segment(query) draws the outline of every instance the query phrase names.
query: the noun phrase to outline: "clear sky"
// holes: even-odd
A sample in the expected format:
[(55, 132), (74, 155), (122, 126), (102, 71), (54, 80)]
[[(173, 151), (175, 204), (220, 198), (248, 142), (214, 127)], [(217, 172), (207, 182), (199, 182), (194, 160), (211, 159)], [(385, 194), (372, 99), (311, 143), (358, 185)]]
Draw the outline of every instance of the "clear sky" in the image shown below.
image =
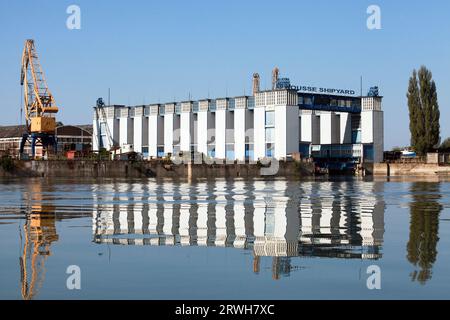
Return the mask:
[[(364, 92), (372, 85), (378, 85), (384, 98), (386, 148), (409, 144), (408, 113), (406, 102), (408, 79), (413, 69), (425, 65), (432, 71), (437, 84), (441, 113), (441, 135), (444, 139), (450, 135), (450, 2), (446, 0), (425, 1), (357, 0), (271, 1), (231, 0), (127, 1), (85, 0), (73, 1), (57, 0), (23, 1), (0, 0), (0, 86), (2, 114), (0, 125), (20, 123), (20, 59), (25, 39), (34, 38), (49, 86), (61, 109), (58, 118), (66, 124), (80, 124), (91, 123), (92, 109), (98, 96), (106, 98), (111, 87), (111, 103), (136, 105), (146, 103), (187, 100), (190, 93), (193, 98), (232, 96), (251, 93), (251, 77), (254, 72), (260, 72), (262, 87), (269, 87), (272, 67), (279, 66), (281, 76), (291, 77), (290, 83), (359, 90), (360, 75), (364, 77)], [(366, 28), (367, 7), (372, 4), (380, 5), (382, 30), (371, 30)], [(70, 30), (66, 27), (67, 7), (76, 3), (81, 9), (81, 30)]]

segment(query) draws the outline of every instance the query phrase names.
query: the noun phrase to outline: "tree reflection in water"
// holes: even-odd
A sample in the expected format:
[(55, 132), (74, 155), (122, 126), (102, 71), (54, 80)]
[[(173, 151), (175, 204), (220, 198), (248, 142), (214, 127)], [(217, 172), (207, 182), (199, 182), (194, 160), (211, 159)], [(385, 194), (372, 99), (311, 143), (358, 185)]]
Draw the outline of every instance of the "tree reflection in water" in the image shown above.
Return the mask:
[(424, 285), (432, 276), (432, 269), (437, 257), (437, 244), (439, 240), (438, 234), (439, 224), (439, 216), (443, 206), (439, 202), (441, 197), (440, 192), (440, 183), (413, 182), (410, 189), (412, 196), (412, 201), (410, 205), (410, 227), (409, 240), (407, 246), (407, 260), (414, 265), (415, 269), (410, 275), (412, 281), (417, 281)]

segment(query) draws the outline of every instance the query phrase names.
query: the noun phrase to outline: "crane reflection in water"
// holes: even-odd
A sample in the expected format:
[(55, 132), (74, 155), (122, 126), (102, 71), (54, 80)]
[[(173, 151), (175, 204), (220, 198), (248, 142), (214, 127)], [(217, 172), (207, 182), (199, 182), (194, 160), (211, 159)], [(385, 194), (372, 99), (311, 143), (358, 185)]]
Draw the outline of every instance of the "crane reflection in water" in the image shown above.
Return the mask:
[(93, 229), (94, 242), (99, 244), (108, 243), (119, 245), (187, 246), (229, 247), (253, 251), (253, 272), (260, 273), (261, 259), (272, 258), (272, 279), (288, 276), (294, 269), (291, 259), (295, 257), (321, 257), (347, 259), (378, 259), (382, 257), (385, 203), (382, 196), (384, 183), (370, 183), (350, 181), (325, 182), (291, 182), (282, 180), (268, 181), (228, 181), (188, 183), (166, 182), (162, 184), (150, 183), (146, 185), (121, 183), (98, 186), (99, 193), (94, 200)]
[(20, 259), (21, 285), (21, 292), (23, 300), (31, 300), (37, 295), (44, 281), (46, 272), (45, 267), (46, 260), (51, 254), (51, 246), (53, 242), (57, 241), (59, 237), (56, 231), (55, 220), (55, 207), (50, 204), (43, 204), (44, 201), (43, 196), (42, 183), (35, 181), (28, 185), (27, 189), (23, 194), (25, 222), (23, 226), (23, 250)]

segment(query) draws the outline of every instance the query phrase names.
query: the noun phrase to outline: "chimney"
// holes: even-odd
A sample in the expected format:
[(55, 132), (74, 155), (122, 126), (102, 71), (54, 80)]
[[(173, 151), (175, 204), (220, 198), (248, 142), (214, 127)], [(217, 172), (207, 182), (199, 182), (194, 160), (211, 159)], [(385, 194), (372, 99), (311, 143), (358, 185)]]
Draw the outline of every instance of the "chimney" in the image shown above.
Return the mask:
[(260, 91), (260, 77), (258, 73), (254, 73), (253, 76), (253, 86), (252, 91), (253, 95)]
[(279, 78), (279, 69), (276, 67), (275, 67), (272, 72), (272, 90), (275, 90), (276, 88), (277, 82)]

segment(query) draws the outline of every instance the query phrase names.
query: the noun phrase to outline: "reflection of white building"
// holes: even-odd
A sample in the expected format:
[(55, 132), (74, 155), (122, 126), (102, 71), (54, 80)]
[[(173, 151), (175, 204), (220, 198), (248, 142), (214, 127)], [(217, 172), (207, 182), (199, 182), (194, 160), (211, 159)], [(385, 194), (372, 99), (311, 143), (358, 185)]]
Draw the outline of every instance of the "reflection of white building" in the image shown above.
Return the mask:
[[(370, 259), (380, 257), (380, 247), (383, 243), (384, 225), (384, 202), (376, 196), (376, 185), (360, 182), (310, 182), (262, 181), (249, 182), (241, 181), (217, 181), (213, 183), (204, 182), (193, 185), (185, 183), (164, 183), (99, 185), (98, 189), (96, 210), (93, 214), (93, 230), (95, 242), (131, 245), (164, 245), (233, 247), (253, 250), (255, 256), (289, 257), (294, 256), (315, 256)], [(346, 194), (358, 194), (357, 200)]]

